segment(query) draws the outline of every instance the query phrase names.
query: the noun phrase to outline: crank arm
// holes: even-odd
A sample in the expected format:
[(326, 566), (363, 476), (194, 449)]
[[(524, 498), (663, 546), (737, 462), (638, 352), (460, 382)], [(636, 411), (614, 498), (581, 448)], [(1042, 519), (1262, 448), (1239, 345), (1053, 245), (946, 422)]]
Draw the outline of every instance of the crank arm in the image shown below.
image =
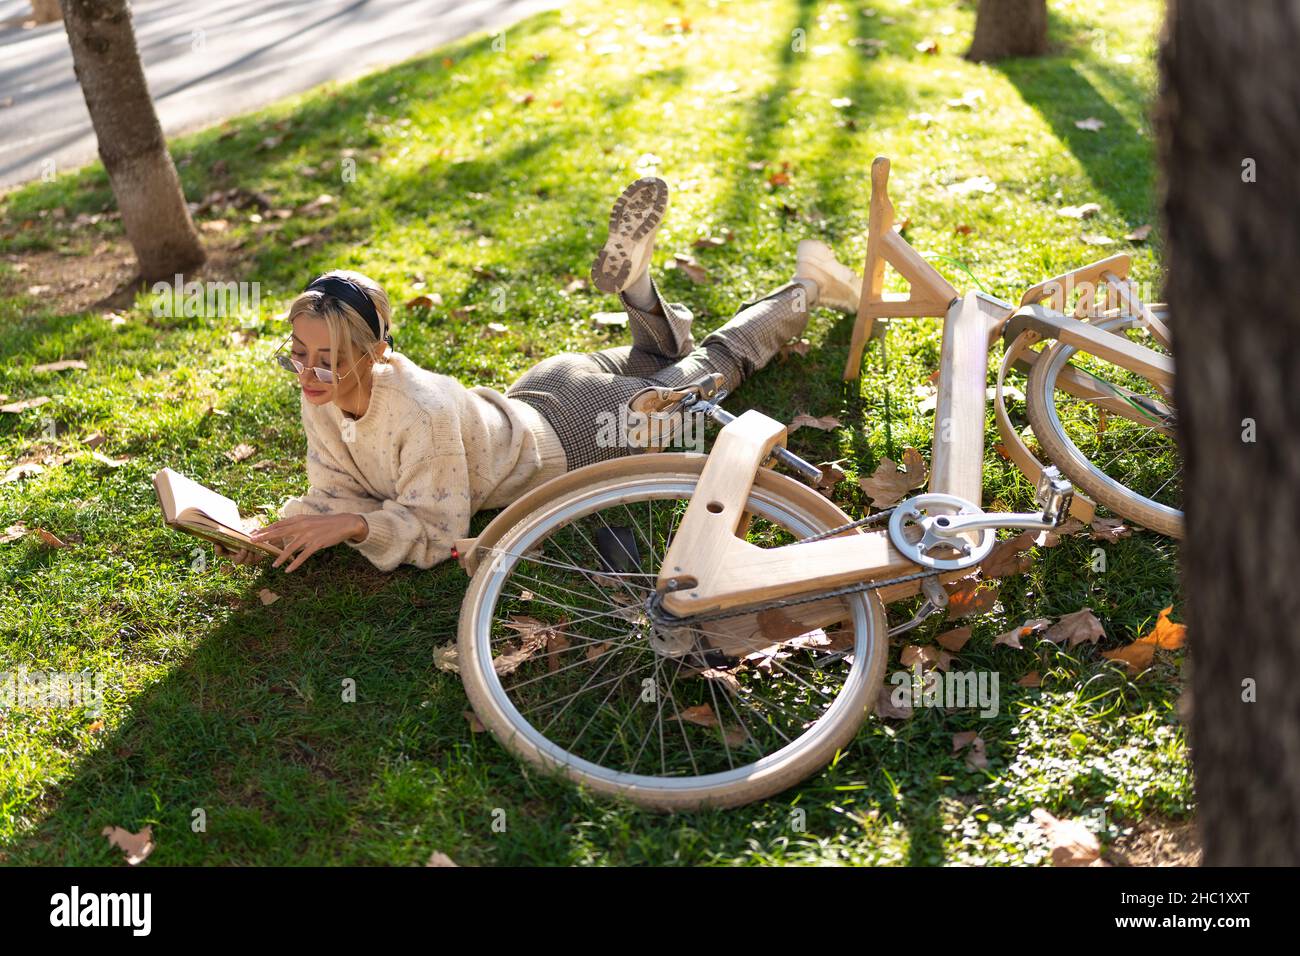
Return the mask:
[(1048, 530), (1057, 527), (1065, 521), (1073, 500), (1073, 488), (1070, 482), (1062, 476), (1056, 466), (1048, 466), (1043, 471), (1037, 490), (1036, 498), (1043, 510), (1038, 513), (979, 513), (967, 515), (939, 516), (927, 522), (927, 531), (940, 538), (953, 539), (969, 532), (1001, 528), (1029, 530)]
[(949, 602), (949, 596), (947, 592), (935, 577), (929, 577), (922, 580), (921, 588), (926, 598), (912, 619), (888, 630), (887, 636), (891, 638), (909, 631), (913, 629), (935, 614), (944, 610)]

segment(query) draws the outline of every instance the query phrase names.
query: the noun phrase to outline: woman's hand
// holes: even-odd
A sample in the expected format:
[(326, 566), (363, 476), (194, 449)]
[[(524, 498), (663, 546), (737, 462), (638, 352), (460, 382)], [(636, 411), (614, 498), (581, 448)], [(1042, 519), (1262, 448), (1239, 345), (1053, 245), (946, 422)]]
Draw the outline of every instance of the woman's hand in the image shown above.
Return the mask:
[(214, 550), (217, 557), (225, 557), (235, 564), (253, 564), (258, 563), (268, 557), (268, 553), (255, 549), (246, 548), (230, 549), (214, 541)]
[(362, 515), (350, 513), (323, 515), (298, 515), (279, 521), (253, 532), (250, 536), (253, 540), (279, 542), (283, 550), (271, 566), (278, 567), (291, 560), (284, 570), (291, 573), (316, 551), (350, 540), (358, 542), (365, 540), (369, 529)]

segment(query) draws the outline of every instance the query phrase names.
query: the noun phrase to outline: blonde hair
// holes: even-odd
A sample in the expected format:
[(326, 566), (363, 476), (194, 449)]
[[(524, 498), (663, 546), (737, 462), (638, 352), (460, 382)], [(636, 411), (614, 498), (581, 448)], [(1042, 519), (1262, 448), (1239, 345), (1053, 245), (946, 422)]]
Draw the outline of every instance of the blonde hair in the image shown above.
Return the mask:
[[(349, 280), (361, 287), (374, 306), (380, 322), (379, 336), (371, 327), (365, 318), (346, 302), (318, 290), (304, 292), (295, 299), (289, 309), (287, 319), (290, 325), (299, 317), (319, 318), (326, 322), (329, 332), (332, 365), (338, 369), (340, 353), (345, 355), (349, 368), (355, 364), (358, 355), (373, 354), (374, 346), (383, 340), (391, 331), (391, 306), (385, 291), (377, 282), (362, 273), (349, 270), (332, 270), (323, 276)], [(386, 352), (375, 360), (384, 363), (389, 361), (390, 352)]]

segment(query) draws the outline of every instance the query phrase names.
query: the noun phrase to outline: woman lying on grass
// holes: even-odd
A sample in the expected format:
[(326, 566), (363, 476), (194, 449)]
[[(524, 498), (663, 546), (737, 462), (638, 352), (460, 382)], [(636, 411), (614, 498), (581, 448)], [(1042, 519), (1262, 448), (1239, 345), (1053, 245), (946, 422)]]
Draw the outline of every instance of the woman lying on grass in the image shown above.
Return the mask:
[[(280, 520), (252, 534), (284, 548), (272, 565), (292, 572), (318, 550), (343, 543), (355, 548), (383, 571), (407, 562), (425, 569), (450, 557), (454, 541), (468, 535), (471, 516), (478, 510), (505, 506), (536, 486), (567, 471), (628, 452), (627, 443), (600, 441), (600, 423), (620, 414), (631, 396), (649, 386), (679, 387), (720, 372), (728, 392), (770, 361), (782, 345), (805, 330), (811, 308), (822, 305), (855, 315), (862, 281), (820, 241), (800, 241), (793, 280), (750, 304), (696, 346), (691, 333), (692, 314), (684, 305), (664, 302), (648, 271), (655, 235), (667, 208), (667, 185), (658, 178), (642, 178), (627, 188), (613, 205), (608, 238), (592, 268), (593, 283), (603, 291), (618, 294), (628, 314), (632, 345), (586, 354), (560, 354), (537, 364), (502, 394), (488, 387), (466, 388), (453, 378), (425, 370), (391, 347), (389, 300), (378, 284), (356, 272), (335, 271), (318, 278), (291, 304), (292, 350), (276, 359), (300, 378), (302, 419), (307, 437), (308, 492), (283, 504)], [(261, 560), (264, 552), (218, 550), (240, 564)]]

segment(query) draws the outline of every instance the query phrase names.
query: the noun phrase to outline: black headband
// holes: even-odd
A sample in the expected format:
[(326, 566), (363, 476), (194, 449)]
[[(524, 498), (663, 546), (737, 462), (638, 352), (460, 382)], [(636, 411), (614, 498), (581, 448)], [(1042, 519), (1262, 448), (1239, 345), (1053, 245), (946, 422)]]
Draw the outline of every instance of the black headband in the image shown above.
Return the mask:
[(352, 307), (367, 323), (377, 338), (381, 338), (392, 348), (394, 343), (390, 333), (384, 333), (375, 305), (364, 289), (353, 280), (338, 276), (323, 275), (316, 278), (305, 288), (304, 292), (316, 291), (334, 298)]

